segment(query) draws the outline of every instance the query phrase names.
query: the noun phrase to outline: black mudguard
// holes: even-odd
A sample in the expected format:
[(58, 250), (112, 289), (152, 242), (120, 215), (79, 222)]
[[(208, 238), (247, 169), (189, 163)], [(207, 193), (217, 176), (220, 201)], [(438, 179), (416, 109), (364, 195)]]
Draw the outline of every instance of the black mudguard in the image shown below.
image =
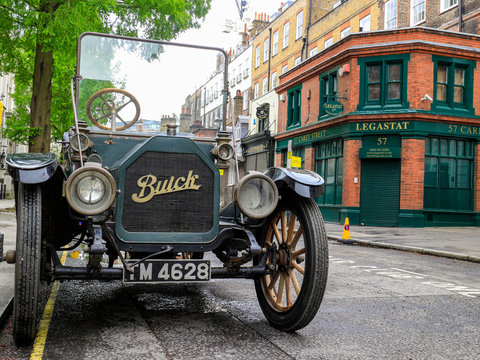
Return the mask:
[(271, 178), (277, 186), (280, 193), (285, 189), (289, 188), (299, 195), (306, 198), (317, 198), (324, 194), (324, 179), (319, 175), (313, 171), (301, 169), (291, 169), (275, 167), (265, 170), (265, 175)]
[(62, 177), (65, 179), (66, 177), (55, 154), (51, 153), (18, 153), (14, 154), (8, 154), (6, 160), (8, 172), (16, 182), (21, 182), (27, 184), (37, 184), (46, 182), (54, 175), (56, 171), (60, 172)]

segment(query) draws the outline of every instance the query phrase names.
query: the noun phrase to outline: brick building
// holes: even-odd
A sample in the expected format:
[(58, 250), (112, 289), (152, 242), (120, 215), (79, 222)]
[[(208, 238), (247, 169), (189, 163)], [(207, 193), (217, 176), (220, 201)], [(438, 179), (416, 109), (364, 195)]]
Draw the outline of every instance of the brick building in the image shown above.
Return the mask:
[(480, 94), (480, 36), (428, 28), (416, 27), (360, 33), (353, 33), (307, 59), (280, 77), (280, 85), (276, 88), (279, 98), (276, 166), (284, 164), (288, 143), (292, 140), (294, 155), (302, 157), (302, 167), (316, 171), (324, 177), (326, 193), (317, 201), (326, 220), (342, 222), (348, 216), (351, 224), (380, 225), (387, 226), (480, 225), (480, 97), (473, 94)]

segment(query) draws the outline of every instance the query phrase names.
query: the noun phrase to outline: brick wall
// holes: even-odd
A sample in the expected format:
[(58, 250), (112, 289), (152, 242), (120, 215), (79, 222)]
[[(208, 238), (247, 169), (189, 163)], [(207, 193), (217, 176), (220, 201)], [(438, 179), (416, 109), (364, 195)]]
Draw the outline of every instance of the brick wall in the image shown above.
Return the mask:
[(274, 166), (277, 167), (283, 167), (283, 158), (282, 153), (276, 153), (275, 156), (275, 161)]
[(304, 165), (305, 169), (312, 170), (314, 170), (314, 159), (315, 161), (314, 147), (308, 147), (306, 148), (305, 149), (304, 158), (305, 163)]
[(400, 193), (400, 209), (419, 210), (423, 210), (424, 188), (424, 178), (425, 140), (421, 139), (404, 139), (402, 141), (401, 180)]
[[(344, 207), (360, 207), (360, 192), (361, 170), (361, 161), (359, 157), (359, 150), (362, 146), (362, 140), (356, 140), (345, 140), (344, 145), (344, 157), (342, 201)], [(354, 178), (358, 179), (358, 183), (354, 183)]]

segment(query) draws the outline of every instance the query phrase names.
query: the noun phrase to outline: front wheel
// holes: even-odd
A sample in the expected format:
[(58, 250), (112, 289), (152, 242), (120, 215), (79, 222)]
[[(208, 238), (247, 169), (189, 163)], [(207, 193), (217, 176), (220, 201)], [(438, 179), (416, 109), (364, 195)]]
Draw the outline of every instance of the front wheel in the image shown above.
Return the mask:
[(283, 331), (294, 331), (307, 326), (316, 314), (323, 298), (327, 280), (328, 266), (328, 248), (325, 228), (322, 216), (318, 207), (314, 200), (303, 198), (294, 194), (284, 196), (274, 212), (268, 219), (267, 226), (263, 231), (259, 240), (264, 247), (271, 248), (271, 254), (267, 261), (267, 266), (274, 270), (270, 274), (255, 280), (255, 287), (259, 303), (264, 314), (272, 326)]
[(36, 333), (37, 317), (37, 309), (40, 279), (41, 265), (41, 204), (41, 193), (39, 185), (29, 185), (20, 183), (18, 186), (17, 211), (16, 261), (15, 270), (14, 308), (13, 315), (13, 333), (16, 344), (30, 343), (34, 338)]

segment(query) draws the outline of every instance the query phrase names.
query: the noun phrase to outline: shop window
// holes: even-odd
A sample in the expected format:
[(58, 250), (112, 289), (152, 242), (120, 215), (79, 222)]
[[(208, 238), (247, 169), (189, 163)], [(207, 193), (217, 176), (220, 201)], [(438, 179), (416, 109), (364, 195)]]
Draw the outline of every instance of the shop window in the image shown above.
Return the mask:
[(426, 138), (425, 149), (425, 166), (424, 189), (424, 206), (426, 209), (449, 210), (464, 210), (469, 211), (473, 210), (473, 181), (474, 145), (472, 141), (466, 140), (432, 137)]
[(337, 100), (337, 93), (338, 85), (337, 70), (336, 70), (320, 75), (320, 91), (319, 118), (323, 116), (327, 115), (324, 109), (324, 104), (328, 102)]
[(287, 116), (287, 129), (300, 126), (302, 121), (300, 120), (301, 114), (301, 84), (288, 91), (287, 96), (288, 100), (287, 107), (288, 105)]
[(432, 110), (454, 114), (462, 113), (462, 115), (474, 115), (473, 100), (473, 70), (475, 67), (475, 62), (470, 60), (458, 59), (435, 56), (433, 56), (434, 68), (434, 99), (432, 105)]
[(315, 145), (315, 171), (323, 177), (325, 182), (325, 191), (323, 196), (316, 200), (318, 204), (338, 205), (342, 205), (343, 169), (343, 139), (335, 139), (337, 140), (322, 142)]
[(386, 57), (380, 57), (362, 58), (358, 60), (360, 67), (360, 96), (358, 110), (375, 110), (382, 109), (386, 110), (391, 109), (408, 108), (409, 104), (407, 101), (407, 82), (409, 54), (405, 54)]

